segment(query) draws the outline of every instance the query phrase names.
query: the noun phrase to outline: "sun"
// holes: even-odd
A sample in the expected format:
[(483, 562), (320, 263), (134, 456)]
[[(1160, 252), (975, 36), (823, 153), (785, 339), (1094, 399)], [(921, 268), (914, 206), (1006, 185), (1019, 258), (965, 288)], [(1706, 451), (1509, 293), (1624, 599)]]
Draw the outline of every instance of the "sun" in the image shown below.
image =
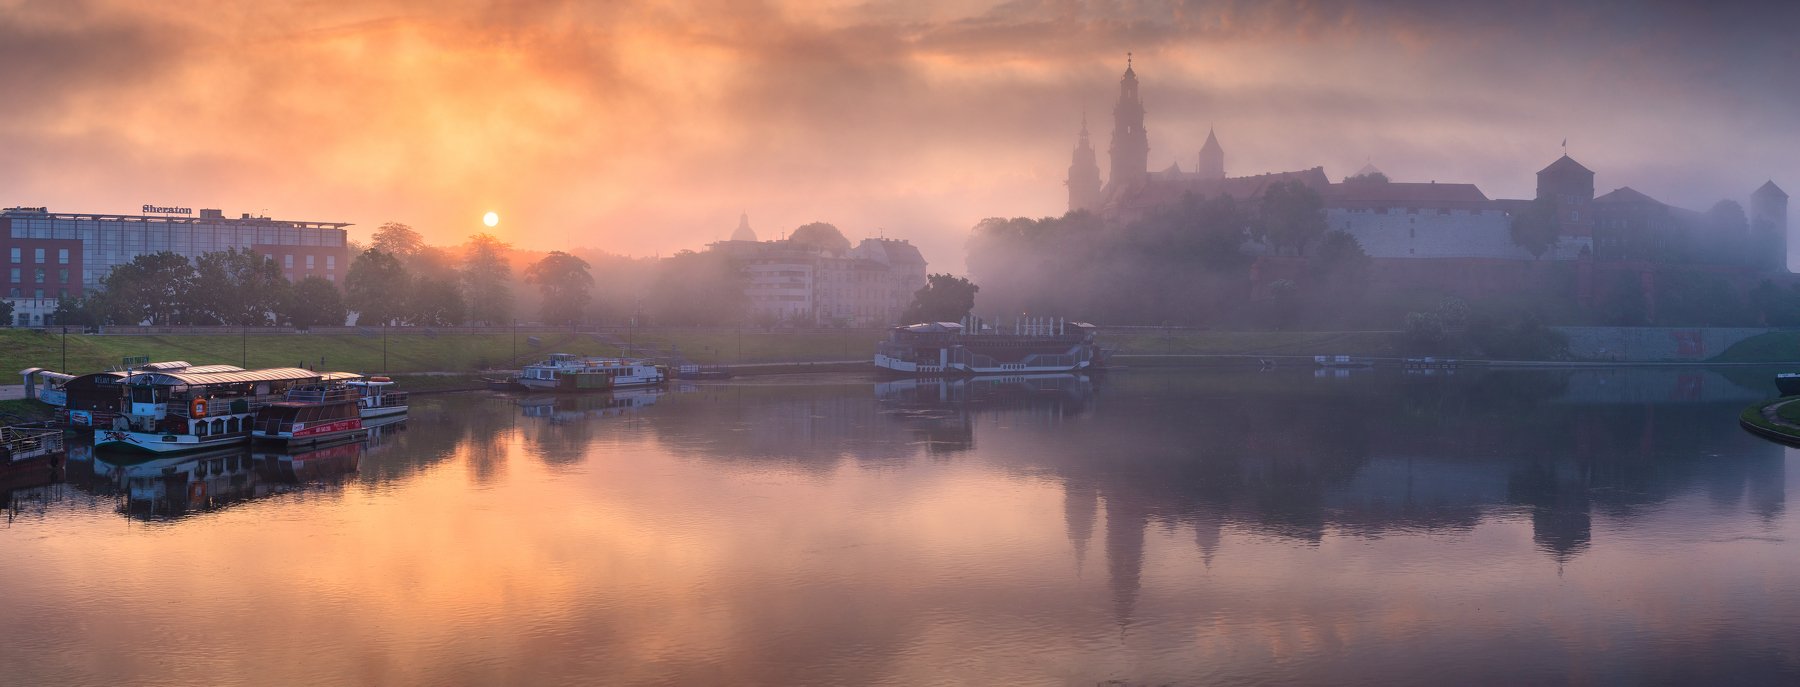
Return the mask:
[(489, 227), (493, 227), (497, 226), (499, 219), (497, 213), (490, 211), (483, 216), (482, 220), (485, 225)]

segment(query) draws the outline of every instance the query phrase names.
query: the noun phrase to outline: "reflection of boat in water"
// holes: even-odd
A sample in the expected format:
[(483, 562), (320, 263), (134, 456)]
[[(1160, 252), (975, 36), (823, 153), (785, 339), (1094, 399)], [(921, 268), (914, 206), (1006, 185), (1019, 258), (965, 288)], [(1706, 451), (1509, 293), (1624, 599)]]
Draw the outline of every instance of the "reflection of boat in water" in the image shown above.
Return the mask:
[(954, 404), (980, 406), (1026, 405), (1050, 401), (1083, 405), (1093, 395), (1094, 385), (1090, 376), (1075, 374), (1042, 374), (1033, 375), (984, 376), (965, 378), (905, 379), (877, 382), (875, 388), (876, 398), (886, 404), (898, 406), (940, 406)]
[(610, 393), (578, 396), (534, 396), (522, 398), (517, 402), (524, 417), (545, 418), (555, 422), (570, 421), (585, 418), (611, 417), (623, 415), (655, 404), (665, 391), (660, 388), (618, 389)]
[(136, 462), (122, 456), (97, 454), (91, 462), (91, 471), (70, 479), (92, 493), (123, 496), (122, 513), (174, 517), (193, 511), (217, 508), (244, 501), (285, 493), (319, 483), (334, 483), (357, 470), (364, 447), (362, 441), (350, 441), (333, 446), (292, 453), (253, 451), (247, 446), (228, 447), (173, 456), (153, 456)]

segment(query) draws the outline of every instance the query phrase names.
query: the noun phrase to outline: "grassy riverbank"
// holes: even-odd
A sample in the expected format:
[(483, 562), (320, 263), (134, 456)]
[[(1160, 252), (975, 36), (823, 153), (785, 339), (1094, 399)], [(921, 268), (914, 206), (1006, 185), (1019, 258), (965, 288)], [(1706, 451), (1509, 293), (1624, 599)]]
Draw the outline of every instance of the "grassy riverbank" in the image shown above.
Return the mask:
[[(603, 333), (547, 332), (435, 332), (406, 328), (389, 329), (385, 345), (380, 330), (316, 333), (105, 335), (70, 334), (67, 338), (67, 369), (79, 373), (117, 366), (122, 358), (142, 355), (154, 360), (186, 360), (199, 364), (238, 364), (253, 368), (298, 365), (369, 373), (414, 374), (424, 372), (474, 373), (485, 369), (514, 369), (551, 351), (590, 355), (627, 355), (626, 343), (651, 356), (677, 356), (700, 363), (757, 365), (867, 360), (884, 330), (777, 331), (713, 329), (665, 329), (615, 330)], [(1402, 357), (1392, 332), (1258, 332), (1148, 329), (1103, 330), (1101, 344), (1123, 355), (1160, 358), (1127, 358), (1135, 364), (1191, 365), (1208, 356), (1291, 356), (1342, 355), (1377, 358)], [(11, 372), (28, 367), (62, 368), (62, 337), (58, 332), (0, 328), (0, 371)], [(1747, 339), (1707, 362), (1773, 362), (1800, 358), (1800, 332), (1774, 332)]]
[[(374, 373), (465, 372), (516, 367), (553, 351), (587, 355), (623, 355), (622, 342), (659, 354), (674, 352), (701, 363), (773, 363), (861, 359), (871, 354), (880, 331), (790, 332), (687, 330), (649, 330), (608, 334), (576, 333), (436, 333), (398, 328), (389, 330), (385, 343), (380, 333), (200, 335), (67, 335), (67, 369), (77, 372), (95, 371), (118, 365), (123, 357), (146, 356), (153, 360), (185, 360), (198, 364), (233, 364), (253, 368), (297, 365)], [(0, 370), (10, 372), (29, 367), (63, 368), (63, 338), (60, 333), (0, 328)]]

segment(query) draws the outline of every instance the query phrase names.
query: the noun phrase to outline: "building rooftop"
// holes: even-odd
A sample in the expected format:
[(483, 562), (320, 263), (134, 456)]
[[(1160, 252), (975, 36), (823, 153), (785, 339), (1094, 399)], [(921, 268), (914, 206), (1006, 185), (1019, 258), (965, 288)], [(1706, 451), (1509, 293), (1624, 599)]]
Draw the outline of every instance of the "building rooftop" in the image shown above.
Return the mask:
[(1363, 183), (1352, 182), (1332, 184), (1321, 193), (1327, 205), (1342, 204), (1382, 204), (1394, 206), (1435, 206), (1447, 204), (1487, 203), (1489, 199), (1474, 184), (1458, 183), (1417, 183), (1409, 182)]
[(0, 217), (11, 219), (43, 219), (109, 221), (179, 224), (271, 225), (320, 228), (341, 228), (350, 226), (354, 223), (280, 220), (244, 213), (238, 218), (227, 218), (220, 215), (210, 215), (204, 209), (200, 216), (184, 215), (132, 215), (126, 214), (49, 212), (45, 207), (11, 207), (0, 211)]
[(1565, 154), (1537, 173), (1540, 175), (1561, 173), (1567, 171), (1575, 171), (1589, 175), (1594, 173), (1580, 164)]

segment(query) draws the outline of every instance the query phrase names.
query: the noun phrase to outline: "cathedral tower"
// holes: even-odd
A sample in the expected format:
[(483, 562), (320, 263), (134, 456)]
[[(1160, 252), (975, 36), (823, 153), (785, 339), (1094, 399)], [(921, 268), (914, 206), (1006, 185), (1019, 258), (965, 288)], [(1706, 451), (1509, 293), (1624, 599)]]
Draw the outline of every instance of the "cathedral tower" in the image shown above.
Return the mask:
[(1209, 132), (1205, 142), (1199, 153), (1198, 164), (1196, 172), (1199, 178), (1209, 180), (1225, 178), (1224, 159), (1224, 153), (1211, 128), (1209, 126)]
[(1076, 149), (1074, 149), (1066, 183), (1069, 195), (1069, 212), (1084, 210), (1090, 212), (1097, 212), (1102, 198), (1102, 185), (1094, 151), (1091, 147), (1087, 127), (1086, 117), (1084, 115)]
[(1109, 188), (1115, 189), (1134, 184), (1146, 178), (1148, 173), (1148, 138), (1144, 125), (1145, 111), (1139, 93), (1138, 82), (1128, 56), (1128, 66), (1121, 81), (1121, 92), (1114, 110), (1114, 126), (1109, 153), (1110, 163)]
[(1759, 265), (1769, 271), (1788, 272), (1788, 232), (1787, 213), (1788, 195), (1770, 180), (1751, 194), (1749, 217), (1753, 240), (1757, 242), (1759, 253), (1765, 260)]

